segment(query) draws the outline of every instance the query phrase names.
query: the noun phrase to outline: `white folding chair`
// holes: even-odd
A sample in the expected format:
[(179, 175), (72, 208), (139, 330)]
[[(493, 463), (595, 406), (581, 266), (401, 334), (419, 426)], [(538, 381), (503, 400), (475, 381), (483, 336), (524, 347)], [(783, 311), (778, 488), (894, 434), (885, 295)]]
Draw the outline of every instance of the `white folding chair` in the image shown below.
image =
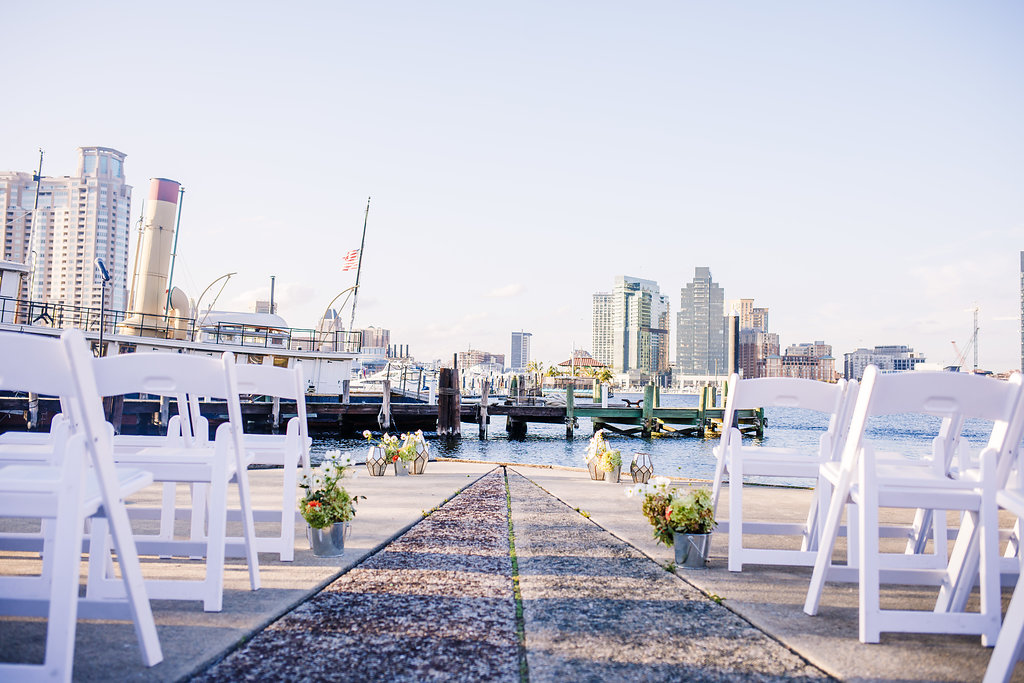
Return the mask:
[[(92, 365), (100, 395), (105, 396), (143, 394), (175, 397), (184, 430), (186, 421), (196, 421), (185, 417), (188, 403), (201, 397), (225, 398), (229, 420), (219, 426), (213, 442), (206, 441), (197, 432), (193, 443), (132, 447), (115, 450), (116, 462), (148, 470), (156, 482), (187, 484), (197, 487), (207, 483), (210, 487), (205, 516), (192, 515), (193, 531), (205, 518), (209, 527), (202, 540), (168, 538), (166, 534), (166, 500), (160, 516), (162, 526), (160, 535), (136, 535), (136, 542), (141, 553), (163, 556), (206, 557), (206, 574), (203, 580), (146, 580), (151, 597), (182, 600), (202, 600), (205, 612), (222, 610), (226, 546), (228, 485), (233, 482), (237, 485), (242, 511), (242, 527), (251, 588), (257, 590), (260, 584), (258, 560), (247, 470), (248, 458), (243, 441), (242, 422), (233, 355), (228, 352), (217, 358), (195, 355), (160, 353), (137, 353), (95, 359)], [(89, 590), (105, 594), (110, 584), (107, 580), (96, 582), (93, 577), (102, 567), (90, 568)]]
[[(48, 456), (41, 458), (34, 447), (27, 461), (16, 465), (17, 455), (0, 462), (0, 517), (41, 519), (41, 538), (18, 538), (18, 534), (4, 534), (0, 540), (0, 548), (41, 551), (42, 567), (40, 575), (0, 576), (0, 614), (48, 617), (44, 664), (0, 663), (0, 678), (24, 680), (71, 680), (77, 618), (132, 618), (145, 664), (152, 667), (163, 658), (123, 499), (153, 481), (147, 472), (114, 467), (109, 427), (104, 421), (99, 398), (90, 376), (80, 376), (74, 369), (90, 353), (80, 332), (71, 329), (58, 340), (21, 333), (0, 333), (0, 390), (16, 389), (60, 397), (66, 407), (74, 403), (74, 419), (59, 420), (50, 435)], [(85, 522), (102, 518), (109, 523), (119, 566), (123, 600), (79, 599), (81, 557)]]
[[(849, 578), (831, 561), (844, 505), (853, 503), (860, 533), (857, 543), (860, 633), (861, 642), (878, 642), (881, 632), (953, 633), (981, 635), (983, 644), (992, 644), (999, 630), (1000, 606), (998, 563), (998, 533), (995, 500), (998, 464), (1013, 450), (1008, 438), (1021, 393), (1020, 376), (1005, 382), (964, 373), (906, 373), (883, 375), (872, 365), (865, 371), (841, 462), (822, 465), (823, 476), (835, 485), (825, 522), (804, 609), (809, 615), (817, 612), (825, 580)], [(965, 580), (962, 567), (949, 564), (945, 511), (958, 511), (964, 514), (962, 527), (978, 534), (979, 611), (941, 610), (929, 611), (880, 609), (881, 583), (940, 586)], [(865, 434), (870, 416), (929, 415), (943, 419), (939, 435), (932, 440), (932, 456), (920, 462), (889, 453), (880, 458)], [(883, 508), (901, 508), (931, 512), (930, 537), (931, 553), (917, 551), (919, 543), (909, 543), (899, 552), (887, 552), (880, 545), (879, 511)], [(971, 418), (993, 423), (988, 443), (979, 455), (980, 473), (951, 476), (948, 465), (953, 459), (950, 449), (964, 447), (949, 431)]]
[[(838, 458), (848, 424), (849, 407), (856, 395), (856, 381), (848, 384), (843, 380), (834, 384), (795, 378), (763, 378), (742, 380), (734, 373), (730, 378), (720, 443), (715, 450), (717, 460), (712, 492), (713, 504), (716, 510), (724, 479), (728, 477), (729, 504), (728, 535), (728, 567), (730, 571), (741, 571), (744, 563), (774, 565), (813, 566), (817, 542), (818, 520), (823, 518), (828, 505), (828, 491), (817, 485), (805, 522), (801, 523), (762, 520), (750, 521), (744, 519), (743, 498), (743, 477), (817, 479), (820, 464)], [(781, 407), (821, 413), (829, 416), (827, 427), (821, 433), (816, 450), (743, 445), (741, 431), (733, 425), (737, 411), (761, 407)], [(801, 549), (754, 548), (743, 546), (744, 534), (782, 536), (801, 535)]]
[[(299, 514), (297, 508), (297, 469), (300, 464), (306, 472), (310, 469), (310, 449), (312, 441), (308, 433), (304, 383), (301, 364), (297, 363), (293, 368), (284, 368), (267, 365), (240, 363), (235, 368), (239, 393), (246, 395), (273, 398), (273, 416), (275, 423), (280, 415), (281, 400), (294, 401), (296, 415), (288, 420), (284, 434), (244, 434), (243, 440), (253, 465), (281, 466), (283, 473), (283, 484), (280, 509), (253, 509), (253, 516), (256, 523), (269, 523), (279, 525), (278, 535), (256, 537), (257, 549), (261, 552), (277, 553), (281, 561), (294, 561), (296, 519)], [(236, 556), (243, 549), (237, 538), (228, 538), (228, 556)], [(229, 520), (239, 519), (241, 510), (228, 510)]]

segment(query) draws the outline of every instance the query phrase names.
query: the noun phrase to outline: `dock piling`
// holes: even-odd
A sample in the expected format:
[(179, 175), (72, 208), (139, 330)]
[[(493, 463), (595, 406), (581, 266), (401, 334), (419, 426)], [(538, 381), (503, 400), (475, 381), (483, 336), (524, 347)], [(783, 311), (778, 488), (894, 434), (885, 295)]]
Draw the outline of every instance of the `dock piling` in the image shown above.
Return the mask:
[(482, 440), (487, 440), (489, 419), (488, 412), (488, 402), (490, 387), (490, 383), (488, 379), (481, 380), (481, 392), (478, 417), (479, 425), (479, 438)]
[(575, 421), (574, 400), (574, 385), (568, 384), (566, 391), (566, 416), (565, 420), (566, 426), (566, 439), (573, 439), (573, 430)]

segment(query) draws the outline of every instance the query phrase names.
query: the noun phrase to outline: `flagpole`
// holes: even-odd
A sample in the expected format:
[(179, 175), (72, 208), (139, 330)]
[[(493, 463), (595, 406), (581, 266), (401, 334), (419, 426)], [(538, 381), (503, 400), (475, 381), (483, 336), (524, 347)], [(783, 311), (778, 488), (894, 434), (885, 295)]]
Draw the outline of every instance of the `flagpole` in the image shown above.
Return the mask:
[(361, 264), (365, 242), (366, 230), (370, 205), (370, 198), (369, 196), (364, 217), (364, 223), (358, 259), (356, 279), (353, 292), (353, 303), (352, 307), (349, 332), (354, 329), (354, 322), (356, 309), (356, 305), (359, 287), (361, 268)]

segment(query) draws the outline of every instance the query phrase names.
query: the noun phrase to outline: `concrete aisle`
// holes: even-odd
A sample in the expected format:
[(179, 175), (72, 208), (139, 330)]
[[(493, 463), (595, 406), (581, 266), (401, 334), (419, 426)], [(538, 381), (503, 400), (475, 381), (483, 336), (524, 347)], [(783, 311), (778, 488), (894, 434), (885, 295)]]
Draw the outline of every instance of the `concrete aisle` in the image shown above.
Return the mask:
[[(858, 641), (857, 584), (827, 584), (818, 616), (807, 616), (801, 611), (810, 579), (810, 568), (746, 566), (740, 574), (727, 571), (727, 533), (714, 532), (709, 569), (701, 570), (676, 569), (676, 573), (705, 594), (721, 596), (724, 605), (832, 676), (848, 681), (981, 681), (992, 650), (981, 646), (979, 637), (969, 636), (883, 633), (880, 644), (863, 644)], [(623, 495), (630, 483), (612, 484), (591, 481), (583, 474), (565, 470), (517, 467), (513, 468), (571, 508), (586, 513), (591, 521), (664, 566), (673, 560), (673, 549), (656, 544), (649, 524), (640, 511), (641, 500)], [(744, 491), (744, 506), (755, 514), (786, 521), (803, 519), (810, 501), (810, 490), (748, 487)], [(929, 610), (934, 602), (935, 589), (884, 588), (885, 605), (894, 608)], [(720, 517), (726, 517), (728, 502), (726, 491), (719, 505)], [(1024, 665), (1018, 664), (1013, 681), (1024, 681)], [(1004, 609), (1012, 590), (1004, 589)]]

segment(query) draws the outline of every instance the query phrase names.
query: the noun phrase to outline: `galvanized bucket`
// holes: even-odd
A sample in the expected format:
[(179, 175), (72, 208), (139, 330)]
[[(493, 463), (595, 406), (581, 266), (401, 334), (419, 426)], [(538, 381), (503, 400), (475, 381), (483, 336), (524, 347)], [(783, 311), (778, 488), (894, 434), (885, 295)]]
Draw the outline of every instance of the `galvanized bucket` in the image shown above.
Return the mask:
[(673, 543), (675, 554), (675, 563), (677, 567), (690, 568), (705, 568), (710, 549), (711, 533), (695, 534), (673, 532)]
[(344, 541), (349, 532), (350, 522), (340, 522), (327, 527), (319, 529), (307, 526), (307, 532), (313, 553), (316, 557), (334, 557), (341, 556), (344, 552)]

